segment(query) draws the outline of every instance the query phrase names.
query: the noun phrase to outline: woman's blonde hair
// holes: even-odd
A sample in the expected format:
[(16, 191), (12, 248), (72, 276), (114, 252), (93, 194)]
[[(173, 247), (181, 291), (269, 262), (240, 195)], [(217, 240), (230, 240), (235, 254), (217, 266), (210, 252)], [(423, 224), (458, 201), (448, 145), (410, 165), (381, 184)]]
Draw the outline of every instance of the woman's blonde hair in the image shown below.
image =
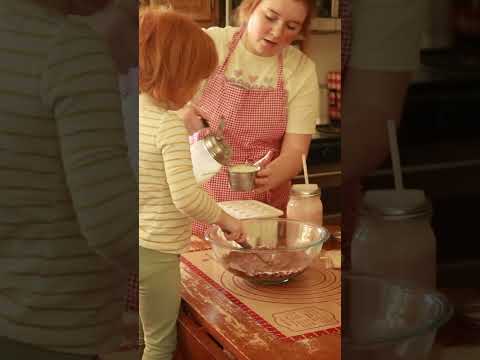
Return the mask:
[(141, 92), (149, 94), (157, 101), (164, 104), (172, 103), (180, 106), (187, 96), (193, 95), (201, 80), (206, 79), (214, 70), (218, 63), (218, 57), (213, 40), (195, 23), (188, 16), (169, 11), (161, 10), (157, 8), (147, 7), (142, 12), (140, 16), (139, 35), (139, 87)]
[[(310, 27), (311, 21), (314, 16), (316, 11), (316, 7), (315, 0), (292, 0), (303, 3), (307, 10), (307, 14), (299, 34), (302, 40), (301, 47), (302, 50), (305, 50), (307, 44), (310, 36)], [(243, 0), (239, 6), (236, 11), (236, 16), (237, 20), (240, 25), (246, 25), (250, 17), (262, 0)]]

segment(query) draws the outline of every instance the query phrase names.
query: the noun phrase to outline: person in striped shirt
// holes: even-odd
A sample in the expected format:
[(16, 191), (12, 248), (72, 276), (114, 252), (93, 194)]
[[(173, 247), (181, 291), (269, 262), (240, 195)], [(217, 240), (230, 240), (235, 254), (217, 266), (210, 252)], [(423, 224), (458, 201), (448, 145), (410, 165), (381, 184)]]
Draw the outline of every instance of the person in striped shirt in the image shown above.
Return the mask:
[(138, 0), (112, 0), (107, 6), (91, 15), (78, 17), (79, 21), (84, 21), (90, 25), (105, 40), (111, 55), (119, 77), (119, 85), (122, 101), (122, 107), (126, 132), (130, 161), (135, 174), (137, 174), (138, 164), (138, 15), (139, 7)]
[(195, 181), (193, 172), (187, 131), (182, 120), (174, 111), (184, 106), (196, 92), (201, 81), (208, 77), (217, 65), (218, 59), (213, 41), (188, 17), (173, 12), (150, 7), (143, 10), (140, 18), (139, 39), (139, 81), (140, 91), (139, 124), (139, 262), (139, 310), (145, 338), (144, 360), (162, 360), (171, 359), (176, 346), (176, 323), (180, 302), (180, 278), (179, 255), (187, 249), (190, 240), (192, 218), (211, 223), (216, 223), (230, 232), (240, 234), (241, 230), (240, 222), (226, 214)]
[[(130, 162), (135, 178), (138, 179), (138, 47), (138, 29), (139, 9), (138, 0), (113, 0), (103, 8), (89, 16), (79, 16), (75, 18), (86, 23), (99, 34), (106, 43), (118, 74), (118, 79), (124, 122), (125, 132)], [(138, 270), (129, 276), (125, 305), (124, 321), (125, 325), (125, 337), (121, 347), (137, 347), (139, 337), (138, 290)]]
[(105, 43), (87, 26), (71, 18), (67, 14), (88, 15), (106, 5), (110, 0), (17, 0), (0, 2), (0, 84), (0, 304), (0, 352), (5, 359), (17, 358), (58, 360), (91, 359), (97, 355), (116, 349), (121, 339), (122, 317), (127, 273), (138, 269), (138, 244), (137, 187), (128, 160), (116, 71)]

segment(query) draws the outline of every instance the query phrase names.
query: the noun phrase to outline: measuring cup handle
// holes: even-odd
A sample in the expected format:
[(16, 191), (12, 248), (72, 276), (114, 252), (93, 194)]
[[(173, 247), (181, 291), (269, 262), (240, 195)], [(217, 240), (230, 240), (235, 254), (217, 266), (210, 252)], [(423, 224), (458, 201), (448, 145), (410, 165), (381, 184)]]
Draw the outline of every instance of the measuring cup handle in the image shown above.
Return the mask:
[(269, 150), (266, 155), (261, 158), (261, 159), (257, 161), (252, 165), (259, 166), (262, 168), (268, 164), (271, 160), (274, 154), (272, 150)]

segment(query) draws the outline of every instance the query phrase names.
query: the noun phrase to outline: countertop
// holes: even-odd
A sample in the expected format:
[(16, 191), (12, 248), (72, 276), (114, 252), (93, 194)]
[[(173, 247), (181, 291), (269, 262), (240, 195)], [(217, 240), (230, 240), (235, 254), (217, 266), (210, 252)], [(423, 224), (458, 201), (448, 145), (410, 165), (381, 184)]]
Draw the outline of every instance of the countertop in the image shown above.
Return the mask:
[(460, 359), (469, 360), (480, 359), (480, 327), (470, 327), (462, 318), (462, 308), (464, 304), (470, 302), (475, 299), (480, 303), (480, 289), (476, 288), (446, 288), (440, 289), (450, 300), (455, 309), (455, 312), (451, 320), (437, 332), (436, 342), (432, 350), (431, 360), (455, 360)]
[[(211, 286), (201, 277), (184, 266), (182, 276), (182, 310), (179, 320), (180, 348), (184, 357), (178, 357), (174, 360), (222, 360), (226, 359), (245, 360), (273, 359), (278, 360), (340, 360), (340, 334), (323, 335), (293, 342), (282, 341), (271, 334), (254, 321), (249, 318), (241, 308), (232, 302), (221, 292)], [(192, 250), (204, 249), (210, 247), (207, 243), (193, 236)], [(328, 227), (332, 233), (340, 228), (336, 226)]]
[[(341, 336), (336, 333), (290, 343), (281, 341), (265, 331), (260, 325), (248, 318), (242, 310), (219, 291), (211, 286), (197, 274), (187, 270), (182, 273), (182, 308), (179, 318), (179, 348), (182, 352), (177, 353), (175, 360), (253, 360), (264, 359), (287, 360), (335, 360), (341, 358)], [(439, 290), (448, 297), (456, 311), (451, 320), (438, 331), (435, 344), (432, 351), (432, 360), (453, 360), (457, 351), (467, 354), (480, 354), (480, 331), (465, 325), (461, 315), (462, 305), (475, 299), (480, 299), (480, 290), (476, 288), (442, 288)], [(208, 249), (208, 244), (197, 238), (193, 238), (192, 250)], [(331, 232), (339, 227), (330, 227)], [(477, 359), (477, 356), (465, 358)]]

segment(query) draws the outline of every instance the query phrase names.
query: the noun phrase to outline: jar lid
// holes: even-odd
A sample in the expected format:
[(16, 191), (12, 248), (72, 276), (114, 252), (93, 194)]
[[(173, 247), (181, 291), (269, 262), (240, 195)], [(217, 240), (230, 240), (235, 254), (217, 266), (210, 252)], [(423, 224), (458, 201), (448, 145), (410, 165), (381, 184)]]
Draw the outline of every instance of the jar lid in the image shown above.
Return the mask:
[(295, 184), (291, 187), (290, 194), (291, 196), (296, 197), (307, 197), (320, 196), (321, 194), (321, 190), (318, 186), (317, 184)]
[(374, 190), (365, 192), (363, 199), (363, 204), (366, 209), (374, 212), (384, 217), (413, 217), (425, 215), (431, 212), (431, 206), (422, 190), (415, 190), (407, 189), (399, 191), (391, 189), (385, 189), (383, 190)]
[(213, 135), (207, 135), (204, 139), (204, 144), (207, 150), (213, 158), (221, 164), (226, 165), (230, 159), (231, 151), (229, 146), (225, 143), (224, 143), (222, 139)]

